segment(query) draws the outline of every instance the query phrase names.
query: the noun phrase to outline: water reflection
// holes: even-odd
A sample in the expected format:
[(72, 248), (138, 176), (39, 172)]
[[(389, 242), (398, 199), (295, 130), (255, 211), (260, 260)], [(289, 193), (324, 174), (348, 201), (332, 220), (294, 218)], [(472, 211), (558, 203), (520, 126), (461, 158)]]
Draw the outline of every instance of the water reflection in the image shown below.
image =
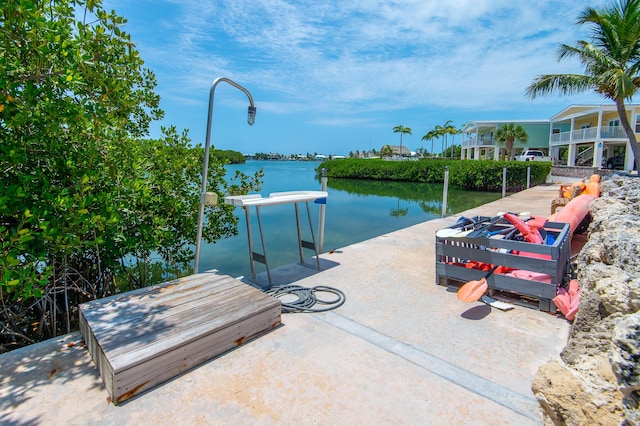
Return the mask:
[[(323, 249), (327, 251), (337, 249), (442, 216), (443, 185), (417, 183), (329, 178), (327, 190), (329, 194), (326, 204), (326, 217)], [(265, 196), (272, 192), (303, 190), (320, 190), (320, 176), (315, 174), (316, 162), (274, 161), (249, 161), (243, 165), (227, 166), (227, 174), (232, 175), (237, 169), (249, 174), (260, 168), (264, 169), (264, 184), (260, 193)], [(270, 267), (274, 268), (299, 261), (296, 225), (293, 207), (289, 205), (265, 207), (261, 209), (266, 249), (268, 253)], [(242, 209), (236, 208), (236, 214), (239, 219), (238, 236), (221, 240), (214, 244), (203, 244), (200, 265), (200, 270), (215, 269), (232, 276), (251, 275), (248, 254), (247, 230)], [(448, 193), (447, 215), (454, 214), (494, 200), (499, 198), (501, 194), (465, 191), (450, 187)], [(316, 236), (318, 231), (319, 210), (316, 204), (311, 204), (311, 212)], [(257, 273), (264, 271), (263, 265), (257, 264)], [(257, 229), (257, 224), (252, 224), (254, 237)], [(254, 247), (259, 247), (260, 241), (254, 241)], [(303, 227), (307, 227), (305, 218)]]
[[(442, 212), (443, 184), (384, 181), (373, 181), (353, 179), (334, 179), (328, 180), (328, 188), (342, 191), (353, 195), (397, 198), (398, 204), (396, 211), (400, 211), (399, 202), (404, 201), (418, 206), (425, 214), (441, 216)], [(450, 186), (448, 192), (447, 215), (466, 210), (472, 207), (490, 202), (499, 198), (499, 193), (483, 192), (475, 192), (458, 189)]]
[(402, 216), (406, 216), (408, 213), (409, 208), (401, 209), (400, 206), (400, 199), (398, 198), (397, 204), (397, 208), (395, 209), (392, 208), (390, 212), (390, 216), (393, 216), (397, 217)]

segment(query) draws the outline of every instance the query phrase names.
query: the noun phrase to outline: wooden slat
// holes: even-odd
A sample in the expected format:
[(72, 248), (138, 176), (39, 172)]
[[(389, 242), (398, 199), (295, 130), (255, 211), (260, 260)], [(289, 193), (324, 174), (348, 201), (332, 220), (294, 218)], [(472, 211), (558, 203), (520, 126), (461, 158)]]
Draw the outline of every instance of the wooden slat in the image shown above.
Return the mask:
[(231, 306), (229, 311), (223, 314), (219, 311), (208, 312), (206, 307), (200, 310), (199, 314), (194, 313), (191, 318), (174, 321), (165, 324), (149, 332), (144, 333), (142, 338), (129, 342), (121, 342), (120, 346), (102, 345), (105, 352), (111, 361), (114, 370), (118, 370), (120, 366), (129, 364), (134, 361), (125, 361), (129, 359), (145, 360), (157, 353), (165, 351), (210, 331), (215, 332), (242, 321), (251, 316), (273, 307), (272, 303), (267, 304), (257, 301), (244, 298), (239, 300)]
[[(213, 358), (248, 341), (253, 337), (273, 328), (280, 324), (279, 320), (273, 323), (272, 315), (257, 316), (253, 317), (244, 324), (225, 328), (220, 332), (203, 336), (197, 340), (180, 346), (170, 353), (162, 353), (147, 362), (119, 372), (115, 376), (113, 392), (117, 399), (121, 395), (126, 395), (133, 390), (137, 393), (141, 392), (186, 371), (194, 366)], [(249, 336), (245, 335), (247, 330), (254, 330), (253, 334)]]
[(191, 279), (180, 282), (173, 281), (168, 283), (166, 287), (156, 286), (150, 287), (147, 292), (140, 292), (136, 290), (134, 294), (124, 293), (86, 303), (81, 306), (88, 321), (101, 320), (108, 320), (121, 317), (123, 312), (128, 313), (129, 309), (134, 311), (126, 317), (134, 318), (145, 313), (137, 311), (141, 305), (151, 308), (163, 304), (169, 301), (174, 302), (181, 300), (180, 295), (184, 293), (184, 297), (195, 296), (202, 292), (224, 291), (227, 287), (236, 287), (242, 283), (228, 276), (214, 276), (206, 275), (196, 280)]
[(117, 305), (110, 307), (115, 312), (102, 315), (95, 315), (87, 316), (89, 320), (96, 325), (93, 329), (94, 334), (98, 334), (105, 339), (110, 333), (116, 335), (129, 328), (137, 328), (141, 321), (149, 322), (153, 319), (160, 320), (167, 316), (174, 315), (184, 310), (188, 310), (195, 306), (203, 305), (203, 298), (212, 301), (212, 309), (216, 308), (215, 302), (225, 300), (232, 294), (240, 292), (246, 292), (245, 285), (237, 281), (220, 291), (217, 281), (214, 285), (204, 286), (188, 298), (178, 298), (175, 302), (170, 299), (165, 299), (163, 304), (149, 304), (142, 300), (130, 305), (127, 310), (123, 310)]
[(280, 325), (281, 304), (279, 300), (228, 276), (216, 274), (198, 274), (140, 290), (90, 302), (80, 306), (80, 324), (81, 332), (108, 391), (114, 403), (119, 403), (159, 384), (182, 372), (233, 348), (252, 338)]
[(123, 334), (153, 334), (157, 335), (165, 332), (167, 328), (173, 328), (175, 324), (182, 324), (181, 327), (185, 327), (196, 322), (203, 322), (207, 319), (201, 316), (203, 309), (207, 315), (214, 317), (223, 317), (231, 309), (235, 309), (234, 303), (247, 304), (257, 304), (265, 300), (262, 294), (249, 294), (241, 287), (234, 291), (219, 293), (209, 297), (201, 299), (196, 302), (167, 309), (160, 314), (146, 316), (143, 323), (138, 322), (134, 323), (126, 322), (126, 326), (115, 329), (111, 327), (103, 330), (99, 329), (93, 333), (103, 339), (103, 347), (107, 350), (113, 342), (117, 342), (126, 338)]

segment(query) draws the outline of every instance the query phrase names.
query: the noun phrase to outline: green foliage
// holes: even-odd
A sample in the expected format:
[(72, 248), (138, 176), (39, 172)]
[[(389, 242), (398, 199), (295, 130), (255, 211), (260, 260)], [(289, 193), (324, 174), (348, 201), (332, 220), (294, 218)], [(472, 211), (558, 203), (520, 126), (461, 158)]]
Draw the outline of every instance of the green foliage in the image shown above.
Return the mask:
[(496, 141), (501, 143), (504, 142), (509, 159), (513, 159), (513, 149), (514, 141), (519, 141), (525, 144), (528, 140), (528, 134), (522, 125), (517, 125), (514, 123), (508, 123), (501, 126), (497, 129), (494, 137)]
[(635, 158), (636, 167), (640, 168), (640, 147), (626, 111), (625, 101), (630, 101), (640, 88), (640, 0), (621, 0), (601, 8), (586, 7), (577, 17), (577, 25), (589, 25), (591, 40), (579, 40), (573, 45), (561, 44), (558, 53), (558, 60), (575, 59), (584, 66), (584, 74), (550, 74), (537, 76), (526, 90), (526, 95), (533, 99), (538, 96), (556, 93), (569, 95), (592, 90), (605, 98), (615, 102), (621, 125), (624, 129)]
[(443, 154), (444, 159), (445, 158), (450, 158), (454, 159), (456, 158), (460, 158), (462, 153), (462, 147), (459, 145), (452, 145), (447, 147)]
[(386, 157), (393, 155), (393, 150), (390, 145), (384, 145), (381, 150), (380, 153), (381, 156)]
[[(193, 258), (204, 148), (191, 146), (186, 131), (179, 135), (173, 127), (167, 128), (159, 140), (144, 140), (151, 121), (162, 118), (154, 73), (142, 67), (143, 63), (128, 35), (120, 27), (127, 21), (102, 9), (99, 1), (88, 2), (4, 0), (0, 17), (0, 136), (0, 284), (0, 332), (4, 335), (40, 338), (57, 334), (59, 324), (55, 313), (61, 310), (55, 294), (64, 292), (67, 316), (73, 310), (67, 305), (145, 285), (170, 273), (178, 274)], [(224, 165), (211, 154), (207, 188), (223, 196), (259, 188), (260, 173), (253, 177), (238, 175), (226, 183)], [(236, 222), (231, 206), (222, 205), (208, 210), (203, 237), (207, 242), (236, 233)], [(34, 331), (25, 324), (39, 324)], [(165, 272), (156, 274), (161, 264)]]
[(387, 161), (380, 159), (353, 159), (332, 160), (324, 162), (317, 169), (326, 168), (328, 177), (338, 178), (365, 179), (430, 183), (442, 183), (444, 179), (445, 167), (449, 167), (449, 183), (454, 186), (469, 190), (492, 191), (501, 191), (502, 185), (503, 167), (507, 166), (507, 188), (510, 192), (525, 189), (527, 168), (531, 166), (531, 185), (544, 183), (551, 169), (551, 163), (539, 162), (511, 162), (434, 159), (422, 159), (418, 161)]
[(214, 149), (213, 154), (216, 159), (221, 162), (225, 162), (229, 164), (245, 164), (246, 160), (243, 154), (239, 152), (231, 150), (222, 150)]

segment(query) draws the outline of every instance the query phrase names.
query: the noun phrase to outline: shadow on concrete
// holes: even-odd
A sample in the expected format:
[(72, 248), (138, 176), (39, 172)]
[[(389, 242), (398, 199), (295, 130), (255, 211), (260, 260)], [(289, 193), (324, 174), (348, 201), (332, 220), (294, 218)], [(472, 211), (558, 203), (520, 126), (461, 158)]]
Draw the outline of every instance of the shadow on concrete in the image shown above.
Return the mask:
[(484, 304), (482, 305), (476, 306), (462, 313), (460, 317), (470, 320), (480, 320), (486, 317), (493, 309), (488, 305)]
[[(36, 416), (27, 419), (22, 413), (20, 420), (13, 418), (12, 412), (20, 406), (33, 398), (39, 398), (36, 388), (54, 385), (70, 386), (82, 376), (87, 384), (84, 389), (77, 389), (82, 393), (97, 388), (104, 389), (103, 383), (96, 368), (93, 364), (79, 332), (75, 332), (56, 339), (56, 344), (52, 345), (50, 340), (13, 351), (0, 356), (0, 381), (1, 385), (0, 396), (0, 425), (20, 425), (49, 423), (55, 419)], [(77, 395), (81, 401), (82, 395)]]
[[(282, 266), (271, 270), (271, 287), (288, 285), (309, 277), (319, 274), (326, 270), (333, 268), (340, 265), (339, 263), (321, 258), (319, 270), (315, 258), (311, 259), (305, 259), (305, 263), (294, 263)], [(270, 289), (269, 280), (266, 271), (256, 275), (255, 280), (250, 277), (245, 277), (237, 278), (245, 283), (253, 286), (261, 290)]]

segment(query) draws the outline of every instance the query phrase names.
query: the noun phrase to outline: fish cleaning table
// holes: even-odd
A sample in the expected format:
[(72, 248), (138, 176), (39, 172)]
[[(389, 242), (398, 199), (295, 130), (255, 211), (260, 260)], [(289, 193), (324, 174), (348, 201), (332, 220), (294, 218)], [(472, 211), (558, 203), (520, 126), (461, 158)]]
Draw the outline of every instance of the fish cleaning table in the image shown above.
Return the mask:
[[(303, 248), (314, 250), (316, 258), (318, 269), (320, 269), (320, 260), (313, 230), (309, 205), (310, 200), (323, 204), (329, 194), (325, 191), (292, 191), (271, 193), (268, 197), (263, 197), (259, 194), (254, 194), (225, 197), (225, 204), (228, 204), (242, 207), (245, 211), (252, 279), (256, 282), (256, 276), (255, 261), (265, 264), (270, 288), (272, 281), (266, 251), (262, 226), (260, 216), (260, 207), (287, 204), (294, 204), (297, 229), (299, 254), (301, 263), (304, 264), (304, 257)], [(262, 248), (262, 254), (258, 253), (254, 251), (250, 214), (250, 207), (255, 207), (257, 220)], [(306, 207), (312, 241), (303, 241), (300, 220), (299, 208), (298, 204), (304, 202)]]

